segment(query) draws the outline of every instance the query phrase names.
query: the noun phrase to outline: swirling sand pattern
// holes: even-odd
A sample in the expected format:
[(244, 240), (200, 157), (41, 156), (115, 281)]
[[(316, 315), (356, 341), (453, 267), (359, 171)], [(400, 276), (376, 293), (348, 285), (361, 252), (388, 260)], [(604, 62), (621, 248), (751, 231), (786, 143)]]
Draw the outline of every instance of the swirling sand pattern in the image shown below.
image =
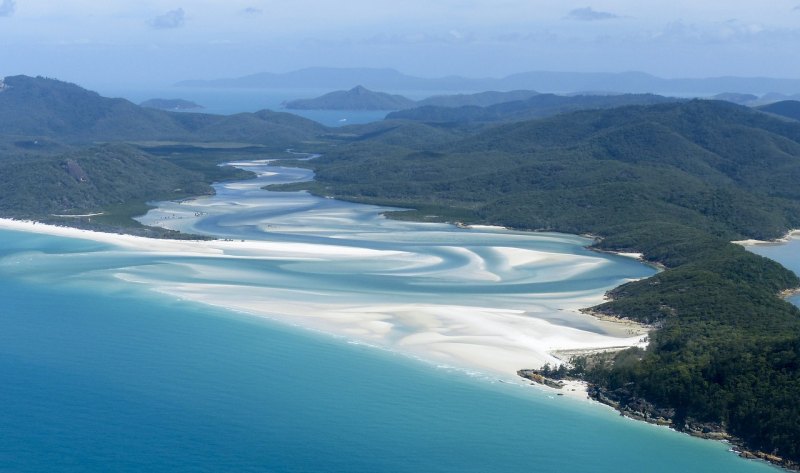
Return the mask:
[[(509, 374), (519, 369), (558, 361), (550, 354), (555, 350), (629, 346), (641, 343), (642, 333), (628, 326), (597, 320), (577, 310), (601, 302), (605, 291), (626, 281), (652, 275), (654, 270), (630, 258), (596, 253), (585, 249), (588, 239), (570, 235), (517, 232), (491, 227), (464, 229), (450, 225), (391, 221), (381, 215), (388, 209), (309, 196), (306, 192), (269, 192), (261, 189), (267, 184), (312, 179), (311, 171), (273, 167), (264, 162), (234, 164), (258, 173), (258, 179), (217, 185), (217, 195), (180, 202), (163, 202), (141, 219), (143, 223), (221, 238), (215, 241), (159, 241), (28, 224), (27, 231), (54, 232), (105, 242), (110, 245), (57, 256), (34, 252), (14, 255), (12, 259), (26, 258), (25, 271), (55, 278), (114, 279), (144, 285), (174, 296), (273, 319), (407, 352), (433, 361), (459, 367)], [(2, 260), (2, 271), (14, 271), (13, 260)]]

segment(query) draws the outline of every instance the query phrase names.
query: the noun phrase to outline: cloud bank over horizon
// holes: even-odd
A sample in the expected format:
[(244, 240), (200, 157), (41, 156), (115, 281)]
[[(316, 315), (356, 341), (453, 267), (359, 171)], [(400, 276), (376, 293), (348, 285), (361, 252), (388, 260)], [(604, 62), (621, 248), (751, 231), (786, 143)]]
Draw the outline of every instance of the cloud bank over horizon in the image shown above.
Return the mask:
[(664, 77), (697, 77), (722, 75), (800, 77), (800, 63), (794, 60), (800, 35), (797, 0), (773, 0), (768, 6), (745, 0), (673, 0), (642, 3), (631, 0), (597, 1), (587, 5), (585, 0), (504, 0), (500, 6), (496, 0), (409, 0), (403, 3), (385, 0), (351, 0), (344, 4), (318, 0), (197, 0), (175, 4), (175, 0), (123, 0), (101, 3), (90, 0), (0, 0), (0, 74), (39, 74), (87, 83), (171, 83), (182, 79), (230, 77), (266, 71), (281, 72), (312, 66), (353, 67), (391, 67), (410, 74), (428, 77), (450, 75), (497, 77), (527, 70), (602, 72), (641, 71)]
[(16, 4), (15, 0), (3, 0), (0, 4), (0, 17), (5, 17), (12, 16), (14, 13), (16, 8)]

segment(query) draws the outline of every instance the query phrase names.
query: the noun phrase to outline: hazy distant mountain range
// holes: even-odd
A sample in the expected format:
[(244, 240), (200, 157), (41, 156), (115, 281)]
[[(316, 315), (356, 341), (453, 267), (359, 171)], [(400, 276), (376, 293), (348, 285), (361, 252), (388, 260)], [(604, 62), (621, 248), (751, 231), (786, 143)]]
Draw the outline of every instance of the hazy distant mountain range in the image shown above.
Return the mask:
[(393, 69), (365, 68), (327, 68), (317, 67), (282, 73), (259, 73), (241, 77), (210, 80), (187, 80), (176, 83), (180, 87), (229, 88), (294, 88), (349, 89), (359, 85), (372, 89), (398, 91), (437, 91), (534, 90), (565, 93), (576, 92), (658, 93), (662, 94), (705, 95), (731, 92), (763, 95), (767, 93), (792, 94), (800, 93), (800, 79), (786, 79), (762, 77), (729, 77), (665, 79), (641, 72), (597, 73), (534, 71), (514, 74), (500, 78), (471, 78), (456, 76), (429, 78), (411, 76)]
[(415, 101), (404, 96), (372, 91), (360, 85), (346, 91), (335, 91), (316, 98), (294, 100), (284, 103), (285, 108), (293, 110), (402, 110), (425, 106), (441, 107), (461, 107), (465, 106), (480, 107), (485, 107), (502, 103), (524, 100), (541, 94), (535, 91), (523, 90), (500, 92), (490, 91), (471, 94), (436, 95), (419, 101)]

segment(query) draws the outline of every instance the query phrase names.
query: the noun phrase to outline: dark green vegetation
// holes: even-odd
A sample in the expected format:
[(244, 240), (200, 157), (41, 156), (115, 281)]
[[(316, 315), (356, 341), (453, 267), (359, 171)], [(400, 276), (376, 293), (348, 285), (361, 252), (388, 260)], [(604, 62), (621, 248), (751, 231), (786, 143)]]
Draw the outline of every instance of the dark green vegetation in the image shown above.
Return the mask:
[[(637, 251), (668, 268), (653, 278), (624, 285), (610, 292), (612, 300), (592, 310), (657, 325), (648, 349), (621, 352), (613, 363), (584, 364), (582, 375), (621, 401), (647, 405), (669, 414), (676, 426), (712, 422), (744, 440), (749, 447), (800, 461), (800, 310), (777, 297), (777, 292), (799, 286), (798, 277), (777, 264), (728, 242), (740, 238), (774, 238), (800, 223), (800, 123), (725, 102), (697, 101), (611, 108), (587, 104), (590, 109), (541, 119), (500, 124), (458, 119), (445, 123), (396, 120), (333, 130), (292, 115), (265, 111), (226, 117), (143, 109), (121, 99), (106, 99), (71, 84), (19, 76), (7, 79), (0, 103), (0, 214), (42, 220), (153, 234), (154, 229), (136, 229), (129, 217), (146, 210), (146, 201), (209, 193), (211, 181), (243, 176), (215, 165), (231, 159), (259, 158), (287, 147), (326, 153), (322, 158), (304, 163), (317, 171), (317, 181), (281, 187), (308, 188), (318, 193), (356, 201), (414, 208), (396, 217), (504, 225), (516, 228), (598, 234), (597, 249)], [(76, 219), (59, 215), (104, 214)], [(511, 112), (501, 122), (525, 116)], [(537, 95), (528, 100), (553, 100)]]
[(38, 151), (42, 143), (55, 142), (74, 144), (101, 141), (160, 140), (202, 142), (242, 142), (268, 145), (276, 150), (312, 139), (326, 129), (315, 122), (294, 115), (263, 110), (258, 112), (224, 116), (193, 113), (173, 113), (140, 107), (124, 99), (109, 99), (69, 83), (49, 79), (14, 76), (5, 79), (6, 87), (0, 93), (0, 125), (2, 129), (2, 141), (15, 145), (8, 151)]
[(677, 99), (648, 94), (602, 95), (587, 95), (565, 96), (550, 94), (536, 94), (525, 99), (496, 103), (488, 106), (468, 105), (454, 107), (449, 105), (426, 105), (421, 102), (419, 107), (390, 113), (386, 119), (399, 119), (412, 120), (429, 123), (455, 123), (460, 124), (476, 122), (518, 121), (545, 117), (577, 110), (613, 108), (628, 105), (646, 105), (677, 101)]
[(480, 107), (486, 107), (502, 103), (526, 100), (539, 93), (527, 90), (520, 90), (504, 92), (489, 91), (471, 94), (437, 95), (416, 102), (403, 96), (371, 91), (361, 86), (358, 86), (350, 90), (332, 92), (316, 98), (288, 101), (285, 105), (287, 109), (314, 110), (400, 110), (418, 107), (461, 107), (465, 106)]
[[(104, 145), (66, 153), (55, 158), (47, 157), (30, 157), (14, 160), (4, 160), (0, 163), (3, 179), (3, 191), (0, 197), (0, 207), (5, 215), (16, 216), (60, 214), (79, 214), (95, 212), (110, 205), (117, 205), (154, 196), (188, 195), (209, 193), (211, 190), (201, 174), (188, 171), (165, 160), (156, 158), (129, 146), (119, 145)], [(141, 182), (147, 182), (148, 186), (142, 186)]]
[(417, 107), (427, 106), (444, 107), (456, 107), (469, 106), (486, 107), (502, 103), (522, 101), (530, 98), (540, 93), (530, 90), (515, 90), (506, 92), (490, 91), (482, 92), (471, 94), (437, 95), (421, 100), (416, 103)]
[(800, 101), (791, 100), (782, 101), (773, 103), (759, 107), (759, 109), (763, 111), (795, 120), (800, 121)]
[(141, 107), (163, 110), (183, 111), (184, 110), (195, 110), (204, 108), (204, 107), (194, 102), (181, 99), (162, 99), (156, 98), (154, 99), (150, 99), (140, 103)]
[(208, 149), (185, 145), (153, 146), (146, 147), (123, 144), (105, 144), (87, 147), (77, 147), (71, 151), (56, 155), (26, 155), (13, 158), (6, 156), (0, 162), (0, 216), (30, 219), (46, 222), (115, 232), (120, 231), (148, 236), (178, 238), (188, 237), (164, 229), (144, 227), (132, 218), (145, 213), (150, 207), (147, 202), (159, 200), (172, 200), (213, 193), (211, 182), (248, 178), (250, 173), (234, 168), (217, 166), (223, 162), (242, 159), (258, 159), (263, 157), (263, 149), (257, 148)]
[(629, 105), (646, 105), (679, 101), (678, 99), (649, 94), (595, 95), (584, 95), (566, 96), (550, 94), (542, 94), (532, 91), (521, 90), (506, 92), (485, 92), (473, 94), (439, 95), (415, 102), (402, 96), (370, 91), (360, 85), (350, 90), (333, 92), (314, 99), (293, 100), (285, 103), (286, 109), (349, 110), (397, 110), (386, 115), (387, 120), (411, 120), (425, 123), (448, 124), (462, 126), (467, 124), (505, 121), (509, 122), (551, 116), (562, 113), (579, 110), (614, 108)]
[(180, 236), (165, 230), (143, 227), (131, 218), (147, 211), (147, 201), (182, 198), (214, 192), (210, 185), (214, 181), (245, 178), (248, 174), (231, 168), (220, 168), (218, 164), (229, 160), (262, 158), (265, 152), (276, 152), (289, 146), (313, 140), (327, 130), (319, 124), (290, 114), (267, 111), (234, 115), (229, 117), (188, 113), (172, 113), (140, 107), (122, 99), (109, 99), (71, 84), (50, 79), (17, 76), (5, 78), (0, 98), (0, 215), (115, 231), (133, 232), (154, 236)]
[[(800, 459), (800, 404), (800, 310), (776, 296), (779, 291), (800, 286), (799, 278), (779, 265), (728, 242), (744, 238), (773, 238), (800, 224), (800, 125), (726, 102), (696, 101), (577, 112), (545, 119), (491, 127), (470, 134), (458, 128), (425, 125), (374, 127), (362, 136), (341, 137), (341, 146), (311, 163), (317, 173), (317, 182), (292, 185), (345, 199), (413, 208), (410, 218), (496, 224), (519, 228), (600, 235), (599, 250), (642, 251), (647, 259), (665, 265), (667, 269), (653, 278), (620, 286), (609, 294), (613, 300), (593, 310), (657, 325), (648, 350), (622, 352), (614, 366), (594, 369), (586, 376), (608, 391), (623, 389), (633, 398), (673, 410), (677, 428), (689, 421), (715, 422), (745, 441), (749, 447), (794, 460)], [(404, 147), (398, 137), (405, 133), (409, 138)], [(426, 145), (420, 135), (435, 138)]]
[(415, 101), (402, 96), (372, 91), (361, 86), (357, 86), (349, 90), (332, 92), (316, 98), (292, 100), (285, 104), (286, 109), (305, 110), (398, 110), (415, 106)]

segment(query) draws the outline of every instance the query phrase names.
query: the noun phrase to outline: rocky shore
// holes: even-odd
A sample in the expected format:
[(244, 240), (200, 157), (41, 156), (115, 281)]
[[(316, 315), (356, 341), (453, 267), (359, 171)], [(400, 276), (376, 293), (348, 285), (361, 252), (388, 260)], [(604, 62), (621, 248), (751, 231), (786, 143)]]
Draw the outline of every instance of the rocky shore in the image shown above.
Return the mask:
[(590, 398), (614, 408), (623, 416), (653, 424), (669, 427), (677, 431), (701, 438), (729, 442), (732, 446), (732, 450), (742, 458), (763, 460), (789, 470), (800, 471), (800, 464), (766, 452), (748, 449), (744, 444), (743, 440), (728, 433), (722, 424), (710, 422), (701, 422), (691, 418), (681, 416), (674, 408), (661, 408), (643, 399), (634, 396), (624, 388), (611, 391), (590, 383), (587, 392)]
[[(594, 384), (588, 383), (586, 394), (591, 399), (614, 408), (623, 416), (636, 420), (667, 427), (700, 438), (721, 441), (731, 444), (731, 450), (743, 458), (765, 461), (792, 471), (800, 471), (800, 464), (769, 453), (747, 448), (743, 440), (727, 432), (722, 424), (711, 422), (701, 422), (689, 417), (682, 416), (675, 408), (662, 408), (634, 395), (626, 389), (609, 390)], [(570, 375), (564, 364), (557, 369), (552, 369), (548, 366), (540, 370), (532, 369), (517, 370), (517, 374), (521, 377), (542, 385), (559, 390), (564, 387), (566, 381), (580, 381), (580, 378)]]

